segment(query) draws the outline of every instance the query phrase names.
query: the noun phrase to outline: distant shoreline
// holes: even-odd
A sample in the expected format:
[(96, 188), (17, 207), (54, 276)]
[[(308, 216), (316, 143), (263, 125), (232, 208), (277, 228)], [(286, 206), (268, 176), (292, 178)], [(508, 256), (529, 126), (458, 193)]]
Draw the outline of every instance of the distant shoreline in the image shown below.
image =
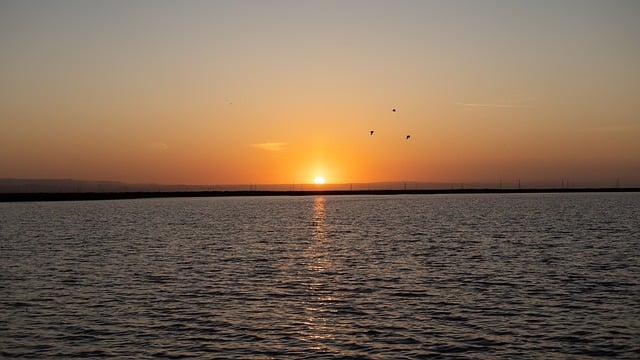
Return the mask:
[(474, 189), (461, 189), (383, 190), (310, 190), (290, 191), (250, 190), (226, 191), (162, 191), (108, 192), (27, 193), (0, 193), (0, 202), (26, 202), (49, 201), (77, 201), (100, 200), (113, 200), (159, 198), (200, 197), (236, 197), (259, 196), (309, 196), (332, 195), (413, 195), (462, 194), (515, 194), (538, 193), (571, 193), (622, 192), (640, 192), (640, 188), (634, 187), (630, 188), (533, 188), (511, 189), (482, 188)]

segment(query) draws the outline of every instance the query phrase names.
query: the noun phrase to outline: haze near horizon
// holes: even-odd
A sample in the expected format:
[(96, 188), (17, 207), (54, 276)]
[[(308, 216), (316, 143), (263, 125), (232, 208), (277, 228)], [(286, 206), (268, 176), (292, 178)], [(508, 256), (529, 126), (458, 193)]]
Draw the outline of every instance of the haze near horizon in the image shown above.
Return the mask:
[(234, 184), (365, 183), (390, 181), (490, 183), (520, 179), (530, 184), (569, 181), (573, 184), (640, 186), (640, 41), (640, 3), (636, 1), (171, 1), (8, 1), (0, 5), (0, 178), (66, 178), (164, 184)]

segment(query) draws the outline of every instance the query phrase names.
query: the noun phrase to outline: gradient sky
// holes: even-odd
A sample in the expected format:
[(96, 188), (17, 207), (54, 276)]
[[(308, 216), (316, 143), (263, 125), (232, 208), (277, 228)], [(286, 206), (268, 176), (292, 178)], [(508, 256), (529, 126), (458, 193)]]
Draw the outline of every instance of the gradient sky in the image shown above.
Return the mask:
[(11, 1), (0, 1), (0, 178), (65, 178), (187, 184), (309, 183), (318, 175), (333, 183), (392, 181), (463, 182), (523, 179), (526, 184), (547, 182), (559, 185), (562, 178), (578, 184), (640, 186), (640, 1), (474, 1), (161, 1)]

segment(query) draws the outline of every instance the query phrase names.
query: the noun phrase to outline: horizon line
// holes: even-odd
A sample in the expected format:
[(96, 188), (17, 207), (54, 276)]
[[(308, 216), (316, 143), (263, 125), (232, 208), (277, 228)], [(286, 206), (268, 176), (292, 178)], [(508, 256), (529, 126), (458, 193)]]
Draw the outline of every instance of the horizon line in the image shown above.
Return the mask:
[(640, 187), (601, 187), (579, 188), (559, 188), (478, 188), (432, 189), (388, 189), (366, 190), (333, 190), (327, 189), (305, 190), (240, 190), (184, 191), (132, 191), (110, 192), (76, 192), (22, 193), (0, 193), (0, 202), (73, 201), (96, 200), (115, 200), (161, 198), (200, 197), (232, 197), (255, 196), (314, 196), (337, 195), (427, 195), (450, 194), (524, 194), (557, 193), (583, 193), (614, 192), (618, 193), (631, 192), (640, 192)]

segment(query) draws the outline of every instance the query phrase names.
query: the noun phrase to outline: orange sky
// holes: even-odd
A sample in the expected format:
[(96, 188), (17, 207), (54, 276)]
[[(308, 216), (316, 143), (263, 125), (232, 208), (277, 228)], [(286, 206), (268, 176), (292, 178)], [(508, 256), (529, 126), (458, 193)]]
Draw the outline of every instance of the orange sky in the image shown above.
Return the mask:
[(2, 1), (0, 10), (0, 178), (67, 178), (151, 183), (214, 184), (311, 183), (316, 176), (324, 176), (329, 183), (396, 181), (441, 182), (495, 182), (499, 180), (559, 184), (562, 178), (581, 184), (640, 186), (640, 41), (640, 4), (634, 1), (515, 2), (511, 1), (350, 1), (183, 1), (92, 2), (76, 1)]

